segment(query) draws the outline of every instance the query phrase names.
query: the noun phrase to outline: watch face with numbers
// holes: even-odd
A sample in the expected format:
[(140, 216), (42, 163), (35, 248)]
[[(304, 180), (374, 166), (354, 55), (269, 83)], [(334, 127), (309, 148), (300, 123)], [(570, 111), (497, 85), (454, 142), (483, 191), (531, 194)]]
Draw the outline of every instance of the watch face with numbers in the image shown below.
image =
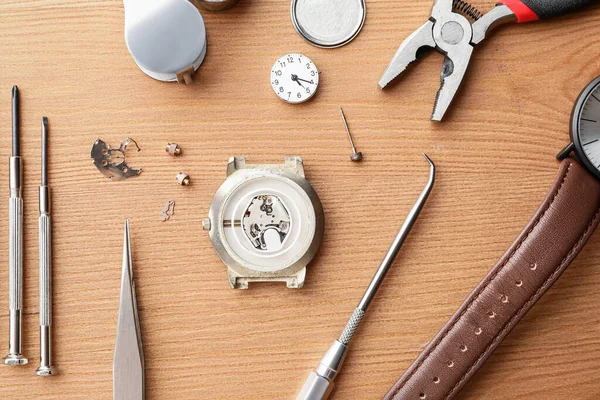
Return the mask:
[(288, 54), (278, 59), (274, 64), (271, 71), (271, 84), (273, 89), (279, 98), (286, 102), (295, 104), (304, 102), (308, 100), (316, 93), (319, 82), (319, 73), (317, 68), (313, 62), (306, 56), (299, 54)]
[(576, 155), (590, 171), (600, 178), (600, 77), (598, 77), (585, 88), (577, 101), (572, 114), (571, 129), (572, 141), (575, 148)]

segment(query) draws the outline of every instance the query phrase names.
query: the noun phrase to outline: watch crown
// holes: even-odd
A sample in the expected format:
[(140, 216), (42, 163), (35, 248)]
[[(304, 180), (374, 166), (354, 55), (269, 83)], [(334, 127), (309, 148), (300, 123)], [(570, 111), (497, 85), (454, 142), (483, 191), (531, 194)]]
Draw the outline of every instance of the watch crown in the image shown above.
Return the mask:
[(207, 231), (210, 231), (211, 227), (211, 220), (208, 218), (207, 218), (203, 220), (202, 225), (203, 229)]

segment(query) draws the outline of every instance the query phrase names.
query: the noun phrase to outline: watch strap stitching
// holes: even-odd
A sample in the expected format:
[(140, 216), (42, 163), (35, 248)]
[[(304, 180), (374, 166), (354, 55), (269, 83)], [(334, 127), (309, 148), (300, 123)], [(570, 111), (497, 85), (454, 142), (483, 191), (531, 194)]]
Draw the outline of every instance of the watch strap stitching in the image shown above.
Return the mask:
[(463, 383), (474, 369), (479, 365), (491, 348), (493, 348), (498, 341), (505, 336), (505, 332), (514, 328), (513, 324), (516, 319), (520, 318), (523, 311), (529, 309), (537, 300), (540, 294), (543, 294), (555, 279), (557, 275), (564, 271), (565, 264), (570, 263), (573, 253), (584, 244), (591, 229), (596, 226), (600, 212), (599, 208), (594, 218), (587, 228), (566, 256), (553, 272), (542, 285), (515, 314), (505, 325), (501, 331), (496, 335), (492, 341), (481, 354), (476, 361), (462, 377), (445, 398), (446, 400), (452, 398), (456, 390), (461, 387)]
[(486, 288), (492, 283), (507, 264), (512, 260), (516, 253), (521, 247), (523, 243), (529, 236), (545, 215), (552, 205), (563, 187), (571, 169), (573, 162), (569, 160), (567, 167), (564, 172), (560, 183), (554, 192), (551, 199), (525, 235), (521, 239), (513, 251), (510, 255), (495, 272), (477, 292), (471, 299), (468, 304), (461, 313), (457, 316), (452, 325), (448, 327), (435, 343), (428, 351), (421, 360), (410, 373), (392, 393), (391, 398), (395, 397), (399, 392), (411, 379), (424, 363), (438, 347), (440, 344), (454, 328), (464, 315), (472, 306)]

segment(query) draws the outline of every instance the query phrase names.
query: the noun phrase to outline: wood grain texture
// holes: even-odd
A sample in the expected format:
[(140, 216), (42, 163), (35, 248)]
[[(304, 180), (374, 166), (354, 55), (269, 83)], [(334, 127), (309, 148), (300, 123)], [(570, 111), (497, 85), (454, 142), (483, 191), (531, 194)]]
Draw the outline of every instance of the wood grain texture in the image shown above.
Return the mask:
[[(112, 395), (112, 363), (119, 295), (123, 219), (131, 218), (134, 267), (146, 359), (148, 399), (291, 399), (345, 323), (427, 178), (427, 165), (419, 154), (425, 150), (439, 165), (438, 181), (428, 204), (359, 330), (333, 396), (334, 400), (380, 399), (513, 241), (542, 200), (558, 169), (554, 156), (567, 142), (571, 107), (580, 90), (600, 72), (600, 7), (549, 22), (501, 28), (476, 50), (466, 81), (445, 123), (429, 122), (442, 59), (439, 55), (428, 56), (401, 81), (382, 92), (376, 87), (380, 76), (402, 40), (427, 19), (431, 1), (369, 0), (365, 29), (351, 44), (336, 50), (317, 49), (304, 42), (293, 30), (287, 0), (243, 0), (235, 9), (219, 14), (204, 13), (210, 42), (207, 58), (192, 86), (162, 83), (145, 76), (135, 65), (123, 41), (123, 7), (121, 1), (13, 0), (0, 3), (0, 125), (0, 183), (0, 198), (8, 198), (8, 158), (10, 154), (10, 87), (18, 83), (22, 93), (26, 257), (25, 262), (24, 351), (31, 361), (29, 367), (0, 369), (0, 397), (30, 399), (109, 399)], [(224, 268), (201, 226), (213, 195), (224, 179), (227, 158), (245, 154), (250, 162), (281, 162), (286, 155), (303, 156), (307, 175), (322, 199), (327, 221), (322, 251), (309, 268), (305, 287), (297, 292), (279, 285), (252, 285), (249, 291), (229, 290)], [(599, 399), (597, 369), (600, 356), (600, 236), (596, 235), (563, 277), (523, 321), (464, 390), (459, 399)], [(61, 376), (45, 379), (34, 376), (38, 356), (37, 187), (39, 183), (40, 116), (51, 118), (50, 183), (54, 191), (55, 362)], [(276, 99), (269, 85), (269, 69), (279, 55), (300, 51), (313, 59), (322, 72), (320, 92), (307, 104), (292, 107)], [(138, 179), (120, 183), (107, 181), (92, 165), (88, 153), (96, 137), (115, 145), (128, 136), (135, 138), (144, 151), (132, 155), (131, 164), (145, 169)], [(8, 349), (7, 234), (0, 237), (0, 349)], [(359, 165), (349, 162), (349, 148), (338, 110), (342, 105), (365, 162)], [(168, 199), (177, 201), (175, 217), (161, 224), (160, 211)], [(182, 158), (168, 158), (163, 147), (172, 140), (184, 147)], [(192, 176), (192, 187), (178, 187), (174, 175), (182, 170)], [(481, 0), (474, 4), (488, 10), (494, 2)], [(0, 219), (0, 232), (8, 232), (7, 218)]]

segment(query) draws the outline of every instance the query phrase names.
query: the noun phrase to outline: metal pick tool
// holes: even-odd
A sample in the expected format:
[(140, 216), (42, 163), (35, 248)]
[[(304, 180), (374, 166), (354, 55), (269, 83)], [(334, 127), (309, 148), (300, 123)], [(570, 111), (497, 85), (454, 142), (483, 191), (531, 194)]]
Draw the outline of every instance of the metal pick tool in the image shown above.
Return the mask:
[(56, 371), (52, 365), (52, 359), (51, 344), (52, 338), (51, 334), (52, 316), (52, 249), (51, 232), (52, 228), (51, 221), (51, 204), (50, 191), (48, 181), (48, 121), (47, 117), (42, 117), (42, 166), (41, 183), (39, 191), (39, 270), (40, 346), (40, 362), (39, 367), (36, 372), (38, 376), (48, 376), (56, 374)]
[(317, 369), (310, 374), (296, 400), (323, 400), (328, 398), (334, 386), (334, 380), (340, 371), (347, 352), (348, 346), (351, 340), (389, 269), (393, 263), (410, 231), (415, 223), (433, 187), (435, 178), (435, 165), (427, 155), (423, 154), (430, 165), (430, 172), (429, 181), (405, 220), (386, 255), (381, 263), (360, 302), (352, 314), (339, 339), (335, 341), (322, 359)]
[(20, 117), (19, 113), (20, 103), (19, 90), (17, 86), (13, 86), (12, 91), (12, 156), (9, 161), (10, 192), (9, 207), (9, 305), (10, 309), (9, 316), (9, 353), (4, 359), (4, 364), (12, 366), (28, 364), (28, 359), (22, 356), (21, 328), (22, 322), (23, 270), (22, 258), (23, 246), (23, 201), (21, 197), (22, 187), (22, 164), (20, 154)]
[(325, 48), (335, 48), (343, 46), (353, 40), (360, 32), (364, 24), (366, 16), (366, 5), (364, 0), (292, 0), (291, 7), (291, 18), (296, 31), (308, 42), (318, 47)]
[(116, 341), (113, 365), (113, 400), (145, 400), (145, 383), (144, 360), (139, 320), (133, 276), (129, 220), (125, 220), (121, 292)]

